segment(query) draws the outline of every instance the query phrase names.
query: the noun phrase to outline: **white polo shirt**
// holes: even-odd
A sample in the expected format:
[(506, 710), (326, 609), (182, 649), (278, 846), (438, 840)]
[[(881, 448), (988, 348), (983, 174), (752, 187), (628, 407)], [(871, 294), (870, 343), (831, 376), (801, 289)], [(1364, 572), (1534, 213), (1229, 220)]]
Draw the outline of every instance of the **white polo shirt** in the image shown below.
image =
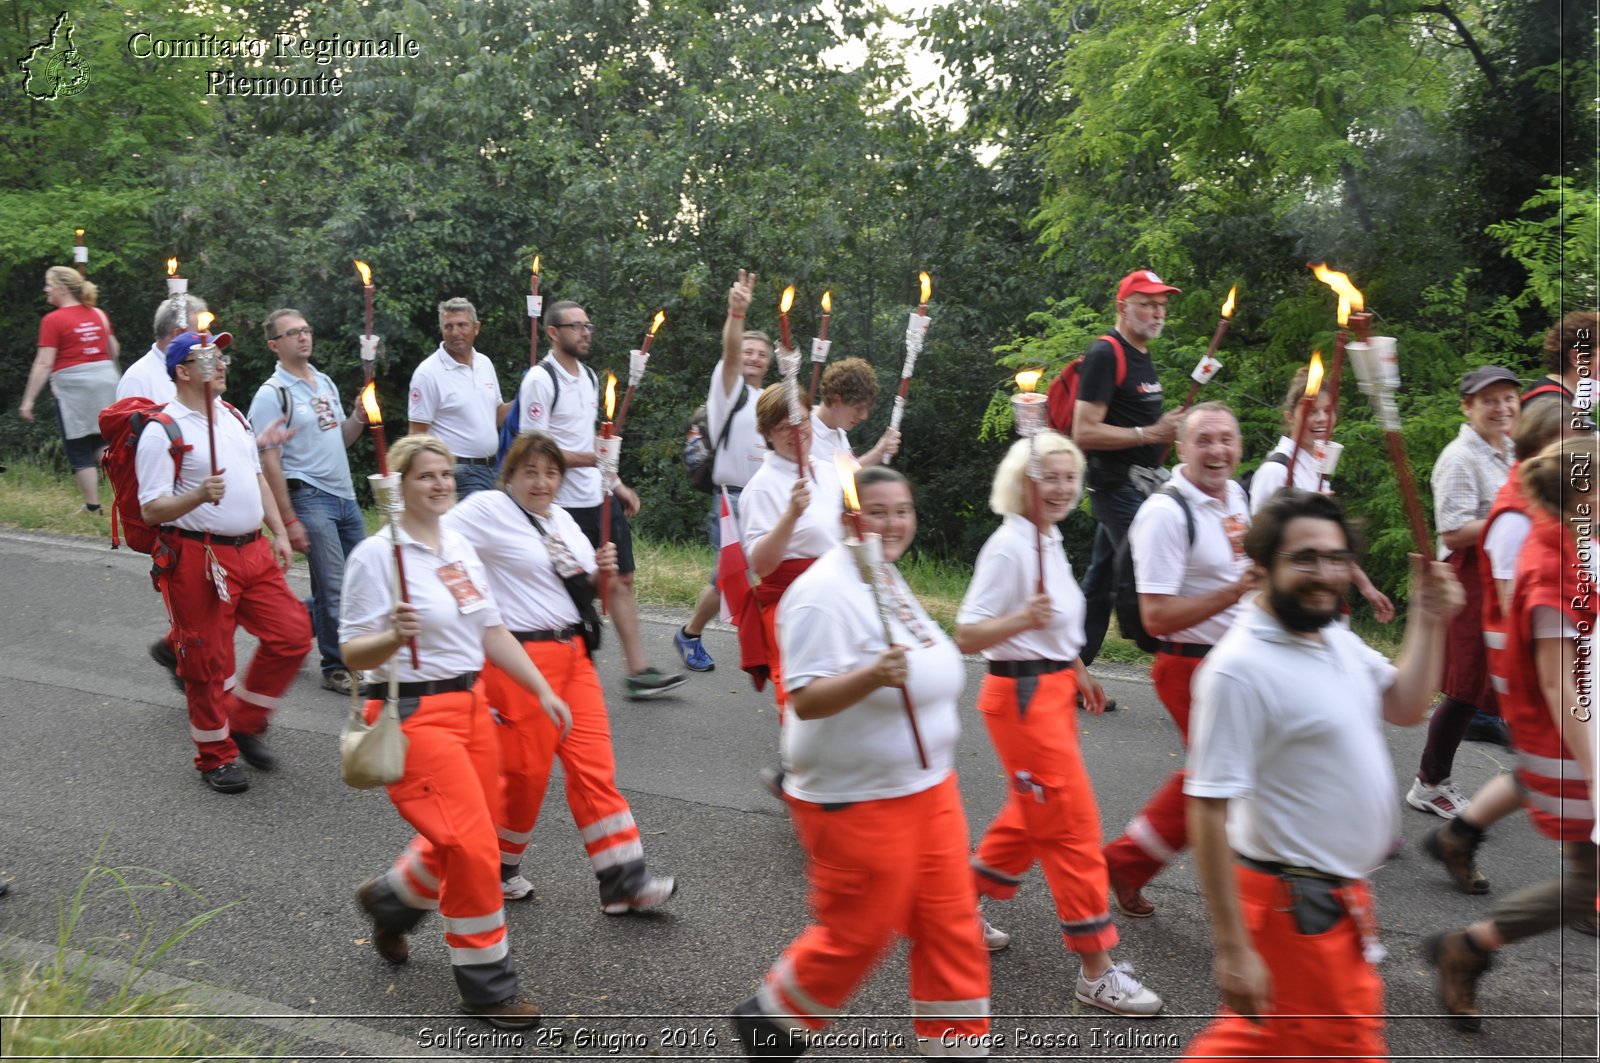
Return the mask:
[(494, 458), (498, 448), (497, 411), (502, 400), (496, 372), (490, 359), (473, 349), (470, 365), (463, 365), (450, 356), (442, 346), (420, 363), (412, 376), (409, 397), (408, 416), (411, 421), (431, 424), (430, 433), (440, 439), (457, 458)]
[(812, 437), (810, 452), (814, 460), (833, 465), (836, 453), (841, 452), (854, 457), (845, 429), (828, 427), (814, 410), (811, 415)]
[(146, 397), (157, 403), (172, 401), (176, 394), (175, 385), (167, 371), (164, 351), (153, 344), (141, 358), (131, 364), (123, 374), (117, 385), (116, 398), (120, 400), (132, 396)]
[[(490, 587), (506, 626), (515, 632), (560, 629), (579, 622), (578, 610), (555, 569), (547, 545), (519, 505), (502, 490), (478, 491), (454, 506), (443, 518), (444, 526), (465, 538), (474, 548), (487, 569)], [(596, 566), (594, 548), (570, 515), (559, 506), (552, 505), (549, 516), (537, 518), (544, 531), (556, 537), (585, 572), (594, 573)]]
[(1398, 676), (1395, 667), (1350, 631), (1336, 624), (1322, 628), (1322, 642), (1291, 634), (1253, 601), (1196, 672), (1185, 793), (1191, 796), (1229, 799), (1227, 830), (1231, 848), (1249, 858), (1317, 869), (1346, 878), (1364, 878), (1385, 858), (1397, 831), (1396, 779), (1383, 729), (1382, 697)]
[[(809, 485), (810, 502), (795, 524), (783, 556), (783, 560), (820, 557), (843, 539), (842, 523), (843, 497), (837, 470), (829, 463), (812, 459), (810, 465), (814, 478)], [(763, 466), (749, 481), (739, 499), (740, 538), (746, 554), (777, 525), (786, 510), (798, 476), (798, 465), (768, 450)]]
[[(1137, 593), (1197, 597), (1234, 583), (1252, 566), (1243, 549), (1243, 538), (1250, 525), (1250, 513), (1243, 489), (1234, 480), (1228, 482), (1226, 502), (1205, 494), (1187, 478), (1184, 465), (1177, 466), (1169, 482), (1185, 494), (1194, 519), (1195, 540), (1189, 544), (1185, 517), (1178, 501), (1157, 491), (1140, 506), (1130, 530)], [(1215, 645), (1232, 625), (1243, 603), (1237, 603), (1189, 628), (1163, 635), (1163, 641)]]
[[(1273, 494), (1285, 486), (1288, 480), (1288, 462), (1264, 462), (1252, 474), (1249, 498), (1251, 515), (1255, 514)], [(1314, 444), (1308, 439), (1295, 460), (1294, 487), (1310, 491), (1323, 490), (1320, 469), (1315, 458)], [(1294, 454), (1294, 441), (1285, 435), (1269, 454), (1282, 454), (1287, 459)]]
[[(254, 435), (219, 398), (214, 400), (214, 427), (218, 468), (224, 477), (225, 495), (216, 505), (206, 501), (172, 522), (178, 528), (229, 536), (243, 535), (260, 529), (264, 513), (259, 480), (260, 466)], [(141, 505), (191, 491), (211, 475), (211, 452), (205, 413), (191, 410), (175, 399), (167, 403), (164, 412), (173, 418), (189, 451), (184, 452), (176, 484), (169, 439), (162, 425), (152, 422), (146, 426), (139, 439), (135, 458)]]
[[(956, 616), (957, 624), (971, 624), (1016, 613), (1036, 593), (1039, 562), (1035, 525), (1021, 514), (1008, 514), (980, 551), (969, 586)], [(1085, 642), (1085, 598), (1073, 575), (1058, 526), (1050, 525), (1044, 537), (1044, 562), (1046, 589), (1054, 611), (1052, 621), (1047, 628), (1026, 630), (981, 652), (985, 660), (1014, 661), (1043, 660), (1071, 662), (1077, 659)]]
[[(394, 669), (400, 682), (444, 680), (482, 669), (485, 657), (482, 643), (488, 629), (502, 623), (484, 567), (471, 545), (453, 530), (442, 529), (439, 553), (412, 538), (401, 528), (400, 538), (409, 598), (419, 611), (422, 632), (417, 638), (419, 668), (412, 668), (409, 648), (404, 644), (386, 663), (362, 673), (366, 683), (385, 683)], [(342, 592), (339, 637), (342, 642), (392, 629), (394, 551), (387, 525), (358, 545), (347, 558)]]
[[(842, 712), (821, 719), (803, 720), (791, 712), (785, 717), (781, 739), (787, 793), (801, 800), (824, 803), (886, 799), (918, 793), (940, 783), (952, 770), (954, 749), (959, 736), (957, 709), (966, 674), (957, 647), (919, 605), (891, 566), (890, 575), (915, 622), (915, 631), (891, 609), (893, 641), (908, 647), (908, 687), (929, 767), (921, 768), (899, 688), (880, 688)], [(885, 649), (884, 630), (870, 591), (861, 579), (847, 547), (841, 544), (827, 552), (789, 587), (778, 606), (777, 625), (786, 685), (792, 692), (806, 688), (813, 680), (843, 674), (872, 663)]]
[[(521, 432), (542, 431), (548, 433), (563, 450), (578, 453), (594, 453), (598, 410), (598, 384), (581, 365), (576, 376), (569, 375), (554, 356), (548, 356), (522, 379), (517, 396)], [(557, 505), (572, 508), (599, 507), (604, 497), (599, 467), (568, 468), (555, 499)], [(560, 375), (559, 397), (555, 395), (551, 371)]]
[(708, 447), (715, 447), (738, 396), (738, 388), (744, 388), (748, 396), (743, 408), (734, 414), (726, 445), (714, 452), (713, 479), (715, 484), (743, 488), (760, 468), (768, 449), (764, 440), (756, 430), (756, 406), (761, 390), (744, 382), (742, 376), (736, 382), (733, 390), (724, 391), (722, 384), (722, 370), (720, 362), (712, 373), (706, 406), (708, 428), (706, 442)]

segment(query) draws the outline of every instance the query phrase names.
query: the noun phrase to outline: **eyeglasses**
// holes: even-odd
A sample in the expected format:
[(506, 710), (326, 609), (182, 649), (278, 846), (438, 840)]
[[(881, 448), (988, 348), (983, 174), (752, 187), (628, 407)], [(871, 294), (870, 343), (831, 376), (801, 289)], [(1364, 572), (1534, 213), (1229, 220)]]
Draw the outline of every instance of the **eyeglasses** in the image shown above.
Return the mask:
[(1356, 553), (1347, 550), (1341, 551), (1319, 552), (1311, 549), (1293, 552), (1278, 551), (1276, 556), (1285, 559), (1294, 570), (1305, 573), (1313, 573), (1324, 567), (1336, 572), (1348, 572), (1356, 562)]
[(1153, 309), (1168, 310), (1169, 304), (1165, 301), (1157, 301), (1128, 299), (1126, 301), (1129, 306), (1136, 309), (1148, 311)]
[(293, 339), (303, 337), (311, 338), (313, 331), (309, 325), (299, 327), (287, 330), (271, 338), (274, 341), (285, 338)]
[[(227, 355), (218, 355), (215, 359), (217, 365), (223, 368), (228, 368), (231, 364), (231, 356)], [(193, 363), (199, 360), (197, 357), (192, 356), (182, 360), (179, 364), (188, 364)]]
[(565, 323), (553, 325), (554, 328), (575, 328), (585, 330), (591, 333), (595, 332), (595, 327), (592, 323), (586, 322), (574, 322), (572, 323)]

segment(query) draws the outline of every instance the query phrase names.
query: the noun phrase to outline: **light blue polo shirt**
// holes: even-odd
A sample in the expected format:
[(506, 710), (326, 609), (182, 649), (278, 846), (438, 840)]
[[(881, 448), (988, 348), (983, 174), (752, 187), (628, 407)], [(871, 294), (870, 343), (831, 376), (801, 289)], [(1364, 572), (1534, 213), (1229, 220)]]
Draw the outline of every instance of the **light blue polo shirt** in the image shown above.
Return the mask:
[(312, 367), (316, 382), (315, 388), (278, 365), (269, 381), (257, 390), (249, 410), (249, 419), (258, 434), (284, 415), (284, 398), (289, 406), (287, 426), (295, 432), (284, 444), (280, 454), (285, 477), (303, 480), (323, 491), (347, 499), (355, 498), (342, 429), (345, 418), (337, 387), (327, 375)]

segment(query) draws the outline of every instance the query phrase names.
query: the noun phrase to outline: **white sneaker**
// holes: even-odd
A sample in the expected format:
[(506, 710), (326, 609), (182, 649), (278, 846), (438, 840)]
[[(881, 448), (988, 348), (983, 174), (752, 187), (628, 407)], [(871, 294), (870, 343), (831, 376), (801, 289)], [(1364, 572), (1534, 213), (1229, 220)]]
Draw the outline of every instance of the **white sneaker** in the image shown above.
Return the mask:
[(1011, 935), (992, 926), (980, 913), (978, 919), (980, 924), (983, 943), (986, 949), (991, 952), (998, 952), (1007, 949), (1011, 942)]
[(673, 896), (676, 890), (675, 880), (670, 876), (650, 876), (639, 891), (631, 898), (602, 903), (602, 912), (607, 915), (620, 915), (651, 910), (660, 906)]
[(533, 885), (521, 875), (517, 874), (511, 878), (502, 880), (502, 892), (504, 900), (522, 900), (532, 897), (534, 890)]
[(1077, 979), (1075, 996), (1078, 1001), (1129, 1018), (1151, 1018), (1163, 1008), (1163, 1000), (1133, 976), (1132, 965), (1125, 963), (1111, 965), (1099, 978), (1091, 982), (1086, 979), (1081, 969)]
[(1405, 796), (1406, 803), (1414, 809), (1433, 813), (1445, 819), (1453, 819), (1466, 809), (1470, 801), (1469, 797), (1453, 785), (1450, 779), (1442, 780), (1438, 785), (1430, 786), (1415, 778)]

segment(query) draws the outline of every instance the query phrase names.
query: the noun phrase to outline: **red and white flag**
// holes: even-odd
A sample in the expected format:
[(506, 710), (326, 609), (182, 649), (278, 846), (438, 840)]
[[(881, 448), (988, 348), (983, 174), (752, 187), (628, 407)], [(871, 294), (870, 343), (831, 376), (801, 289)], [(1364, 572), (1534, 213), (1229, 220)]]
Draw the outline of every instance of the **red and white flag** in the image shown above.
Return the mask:
[(726, 486), (721, 489), (721, 503), (719, 519), (719, 536), (721, 544), (717, 565), (718, 572), (717, 581), (721, 599), (721, 621), (734, 622), (743, 617), (752, 597), (747, 560), (743, 552), (737, 520), (733, 517)]

